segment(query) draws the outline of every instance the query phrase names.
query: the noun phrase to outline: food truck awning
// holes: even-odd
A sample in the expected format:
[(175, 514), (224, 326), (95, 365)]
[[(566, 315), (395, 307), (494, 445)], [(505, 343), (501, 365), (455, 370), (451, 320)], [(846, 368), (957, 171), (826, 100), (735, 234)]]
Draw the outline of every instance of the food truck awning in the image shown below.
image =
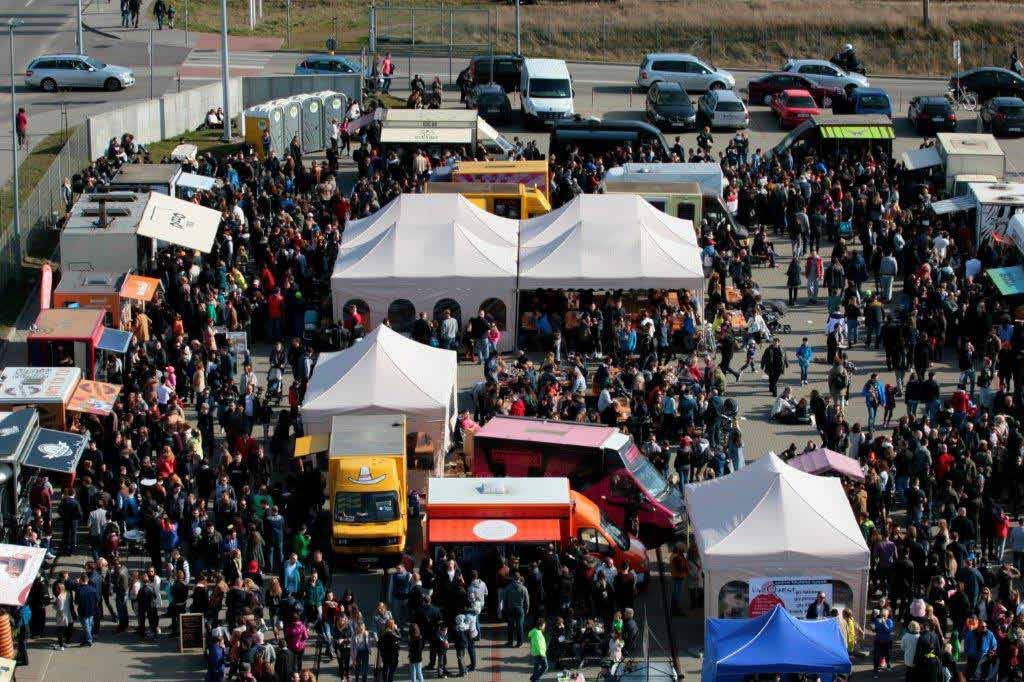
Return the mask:
[(0, 460), (9, 460), (15, 456), (22, 454), (26, 439), (30, 435), (35, 426), (36, 413), (34, 409), (28, 408), (5, 414), (0, 424)]
[(494, 128), (483, 118), (479, 117), (477, 120), (477, 131), (479, 137), (492, 142), (506, 154), (513, 150), (514, 146), (499, 132)]
[(1020, 294), (1024, 294), (1024, 266), (1017, 266), (989, 269), (986, 272), (1001, 294), (1005, 296)]
[(480, 542), (523, 543), (552, 541), (561, 537), (560, 520), (552, 518), (504, 520), (498, 519), (476, 519), (472, 518), (450, 519), (428, 519), (428, 537), (431, 543), (475, 543)]
[(295, 442), (294, 457), (301, 457), (327, 451), (330, 445), (330, 433), (326, 434), (318, 434), (298, 437)]
[(938, 150), (934, 147), (922, 148), (924, 149), (911, 150), (903, 153), (902, 158), (906, 170), (913, 171), (943, 165)]
[(82, 380), (72, 395), (67, 407), (69, 411), (105, 416), (112, 412), (114, 403), (122, 389), (121, 385), (89, 380)]
[(0, 544), (0, 573), (4, 578), (0, 583), (0, 604), (18, 606), (25, 604), (33, 584), (39, 572), (47, 551), (43, 548), (6, 544)]
[(385, 144), (472, 144), (474, 127), (456, 128), (385, 127), (381, 131), (380, 143)]
[(198, 174), (185, 172), (177, 180), (176, 186), (180, 188), (185, 187), (194, 189), (207, 191), (213, 189), (217, 184), (217, 180), (211, 177)]
[(221, 220), (221, 212), (196, 204), (153, 192), (139, 223), (137, 234), (207, 253), (211, 251)]
[(40, 429), (29, 449), (27, 455), (21, 464), (25, 466), (62, 473), (70, 473), (74, 472), (87, 444), (87, 436), (49, 429)]
[(160, 286), (160, 280), (155, 278), (131, 274), (126, 277), (120, 291), (119, 295), (123, 298), (145, 302), (151, 301)]
[(96, 346), (98, 350), (117, 353), (127, 353), (132, 336), (131, 332), (105, 327)]
[(851, 140), (871, 139), (878, 140), (893, 140), (895, 136), (892, 126), (878, 125), (822, 125), (820, 129), (822, 139)]
[(970, 210), (976, 206), (976, 202), (973, 196), (969, 195), (961, 195), (949, 199), (933, 202), (929, 205), (935, 215), (943, 215), (960, 211)]

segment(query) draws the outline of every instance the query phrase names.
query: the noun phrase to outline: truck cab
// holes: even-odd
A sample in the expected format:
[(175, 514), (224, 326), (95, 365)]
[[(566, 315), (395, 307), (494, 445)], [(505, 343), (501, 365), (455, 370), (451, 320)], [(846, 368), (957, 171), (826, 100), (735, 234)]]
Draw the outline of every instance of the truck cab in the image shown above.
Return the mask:
[(630, 436), (608, 426), (560, 422), (538, 419), (496, 416), (472, 436), (470, 446), (473, 476), (552, 477), (567, 477), (572, 487), (594, 502), (611, 522), (628, 532), (633, 532), (647, 545), (659, 545), (677, 538), (683, 529), (683, 498), (639, 450)]
[(333, 417), (328, 457), (328, 491), (332, 530), (332, 548), (335, 554), (365, 564), (386, 555), (399, 556), (405, 549), (408, 525), (408, 496), (405, 417), (401, 415), (341, 415)]

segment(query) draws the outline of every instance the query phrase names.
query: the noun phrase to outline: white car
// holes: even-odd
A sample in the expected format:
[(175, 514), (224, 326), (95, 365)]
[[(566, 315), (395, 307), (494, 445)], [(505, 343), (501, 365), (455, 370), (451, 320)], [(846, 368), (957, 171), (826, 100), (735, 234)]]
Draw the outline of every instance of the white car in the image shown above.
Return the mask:
[(802, 74), (821, 85), (843, 88), (848, 93), (853, 89), (859, 87), (869, 87), (869, 80), (861, 74), (847, 72), (827, 60), (813, 59), (789, 59), (780, 71)]
[(749, 113), (741, 98), (732, 90), (713, 90), (702, 96), (698, 101), (697, 122), (699, 126), (708, 126), (712, 128), (725, 128), (741, 129), (749, 127)]
[(734, 88), (736, 83), (733, 75), (727, 71), (714, 68), (691, 54), (679, 53), (653, 53), (645, 56), (641, 63), (636, 82), (638, 87), (646, 89), (655, 82), (674, 82), (680, 84), (686, 91), (702, 91)]

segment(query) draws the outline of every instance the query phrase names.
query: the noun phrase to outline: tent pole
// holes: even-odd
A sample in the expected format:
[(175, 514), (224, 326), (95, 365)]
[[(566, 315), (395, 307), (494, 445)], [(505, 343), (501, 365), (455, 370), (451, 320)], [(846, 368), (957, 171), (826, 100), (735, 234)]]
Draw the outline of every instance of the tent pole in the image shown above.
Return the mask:
[(520, 321), (520, 286), (521, 264), (521, 225), (517, 229), (516, 271), (513, 320), (514, 328), (514, 346), (513, 350), (519, 351)]

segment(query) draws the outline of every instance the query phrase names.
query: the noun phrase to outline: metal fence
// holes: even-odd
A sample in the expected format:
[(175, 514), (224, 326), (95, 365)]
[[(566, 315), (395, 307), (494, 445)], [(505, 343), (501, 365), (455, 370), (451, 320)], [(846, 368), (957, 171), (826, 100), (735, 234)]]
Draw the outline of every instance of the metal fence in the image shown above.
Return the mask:
[[(28, 196), (20, 201), (21, 254), (48, 257), (49, 253), (37, 253), (39, 246), (48, 243), (45, 234), (64, 214), (65, 206), (61, 194), (62, 180), (84, 169), (90, 164), (88, 136), (85, 124), (73, 128), (56, 157)], [(0, 236), (0, 283), (6, 286), (13, 281), (20, 281), (22, 271), (19, 263), (15, 263), (13, 206), (5, 217), (10, 219)]]
[(435, 6), (393, 5), (389, 2), (382, 4), (372, 4), (368, 9), (368, 40), (370, 51), (386, 52), (423, 57), (466, 57), (489, 52), (493, 47), (493, 37), (496, 31), (497, 13), (486, 7), (454, 7), (443, 2)]

